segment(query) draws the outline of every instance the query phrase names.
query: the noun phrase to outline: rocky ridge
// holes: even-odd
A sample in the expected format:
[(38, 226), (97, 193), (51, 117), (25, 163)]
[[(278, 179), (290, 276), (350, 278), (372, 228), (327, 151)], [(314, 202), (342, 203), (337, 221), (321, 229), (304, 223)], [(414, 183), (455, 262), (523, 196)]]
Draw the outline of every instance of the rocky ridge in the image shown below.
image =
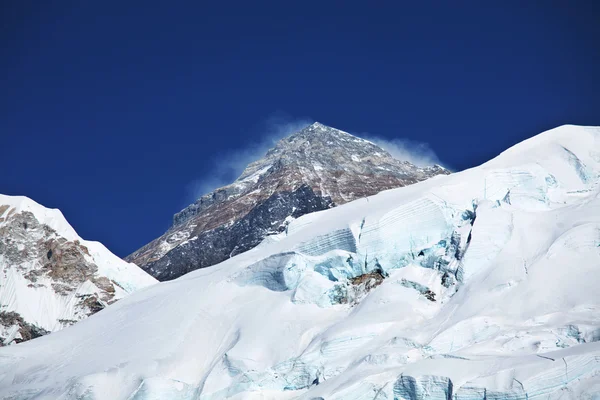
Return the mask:
[(136, 289), (152, 284), (156, 281), (134, 265), (123, 262), (98, 243), (85, 241), (78, 237), (58, 210), (49, 210), (26, 198), (0, 195), (0, 346), (23, 341), (66, 327), (99, 311)]

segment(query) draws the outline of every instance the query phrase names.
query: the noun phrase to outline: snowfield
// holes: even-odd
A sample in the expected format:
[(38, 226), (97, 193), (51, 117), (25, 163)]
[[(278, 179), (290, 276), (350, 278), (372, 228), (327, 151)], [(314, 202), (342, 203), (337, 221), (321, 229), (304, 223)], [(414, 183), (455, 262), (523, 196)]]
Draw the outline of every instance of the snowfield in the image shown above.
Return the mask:
[(66, 329), (31, 341), (0, 349), (0, 399), (121, 399), (125, 400), (198, 399), (600, 399), (600, 128), (562, 126), (520, 143), (482, 166), (448, 176), (442, 176), (292, 220), (287, 231), (225, 262), (143, 290)]

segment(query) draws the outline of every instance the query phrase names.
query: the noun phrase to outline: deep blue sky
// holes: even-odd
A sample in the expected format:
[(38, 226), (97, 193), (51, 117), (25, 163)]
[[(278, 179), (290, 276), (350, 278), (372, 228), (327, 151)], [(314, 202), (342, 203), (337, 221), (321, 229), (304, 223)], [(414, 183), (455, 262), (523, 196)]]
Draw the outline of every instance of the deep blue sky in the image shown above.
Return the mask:
[(564, 123), (600, 125), (600, 2), (494, 2), (412, 2), (320, 1), (284, 2), (30, 1), (2, 1), (0, 13), (0, 193), (26, 195), (49, 207), (59, 207), (82, 237), (101, 241), (122, 257), (166, 231), (174, 213), (190, 202), (189, 183), (209, 178), (218, 156), (262, 141), (272, 115), (314, 120), (348, 131), (428, 143), (446, 165), (458, 170), (477, 165), (527, 137)]

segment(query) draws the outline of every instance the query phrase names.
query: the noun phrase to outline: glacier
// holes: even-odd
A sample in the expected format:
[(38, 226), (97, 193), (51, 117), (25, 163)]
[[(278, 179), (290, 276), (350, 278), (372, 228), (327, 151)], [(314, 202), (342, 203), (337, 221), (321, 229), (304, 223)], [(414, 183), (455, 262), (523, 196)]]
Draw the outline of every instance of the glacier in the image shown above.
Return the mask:
[(406, 399), (600, 399), (600, 389), (600, 215), (600, 128), (564, 125), (517, 144), (482, 166), (446, 176), (440, 176), (291, 220), (285, 231), (269, 237), (261, 245), (212, 267), (194, 271), (175, 280), (157, 284), (129, 296), (67, 329), (24, 343), (0, 349), (0, 399), (112, 399), (135, 400), (166, 399)]

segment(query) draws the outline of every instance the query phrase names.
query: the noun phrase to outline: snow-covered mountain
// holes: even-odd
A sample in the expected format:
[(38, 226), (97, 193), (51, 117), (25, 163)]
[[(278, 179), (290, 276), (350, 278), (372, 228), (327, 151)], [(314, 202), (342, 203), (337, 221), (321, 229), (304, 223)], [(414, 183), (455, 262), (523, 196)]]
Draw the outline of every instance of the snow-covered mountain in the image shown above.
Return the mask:
[(29, 342), (0, 349), (0, 399), (181, 399), (510, 399), (598, 399), (600, 383), (600, 128), (561, 126), (519, 144), (480, 167), (385, 192), (293, 220), (284, 232), (271, 236), (255, 248), (207, 269), (197, 270), (173, 281), (161, 283), (132, 295), (68, 329)]
[(439, 166), (420, 168), (406, 161), (396, 160), (386, 151), (372, 143), (336, 129), (315, 123), (281, 140), (261, 159), (250, 164), (235, 182), (205, 195), (174, 216), (173, 226), (163, 235), (130, 255), (126, 259), (137, 264), (160, 280), (173, 279), (193, 270), (213, 265), (256, 246), (267, 236), (283, 231), (290, 220), (312, 212), (323, 210), (360, 198), (376, 194), (383, 190), (409, 185), (439, 174), (449, 174), (447, 170)]
[(64, 328), (102, 309), (107, 305), (138, 289), (156, 283), (156, 280), (135, 265), (125, 262), (111, 253), (101, 243), (82, 240), (67, 222), (59, 210), (46, 208), (25, 197), (0, 195), (0, 346), (23, 341)]

